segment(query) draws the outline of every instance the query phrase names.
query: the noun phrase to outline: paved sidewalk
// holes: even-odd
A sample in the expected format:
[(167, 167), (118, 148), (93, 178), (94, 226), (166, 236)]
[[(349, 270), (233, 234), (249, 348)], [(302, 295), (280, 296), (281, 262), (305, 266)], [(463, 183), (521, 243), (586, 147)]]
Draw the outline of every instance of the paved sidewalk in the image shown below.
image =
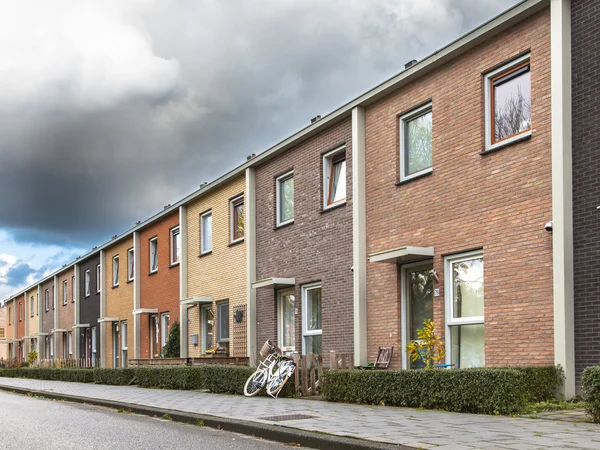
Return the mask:
[[(0, 386), (34, 390), (49, 393), (124, 403), (263, 424), (276, 425), (301, 430), (317, 432), (426, 449), (524, 449), (600, 449), (600, 425), (549, 420), (476, 415), (414, 409), (329, 403), (315, 400), (285, 399), (273, 399), (265, 397), (248, 398), (192, 391), (179, 391), (138, 388), (134, 386), (113, 386), (24, 379), (0, 378)], [(313, 417), (299, 420), (279, 421), (267, 420), (266, 417), (278, 416), (287, 414), (305, 414)]]

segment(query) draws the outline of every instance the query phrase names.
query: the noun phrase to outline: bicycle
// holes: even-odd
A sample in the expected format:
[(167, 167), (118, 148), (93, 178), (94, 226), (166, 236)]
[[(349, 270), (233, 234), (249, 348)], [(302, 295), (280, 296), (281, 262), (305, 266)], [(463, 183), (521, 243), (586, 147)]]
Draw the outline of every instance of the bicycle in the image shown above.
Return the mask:
[(293, 375), (296, 369), (296, 365), (290, 357), (283, 355), (280, 349), (269, 340), (267, 340), (259, 352), (261, 356), (266, 359), (259, 362), (257, 369), (248, 379), (244, 387), (244, 395), (250, 397), (257, 395), (266, 384), (266, 393), (272, 397), (276, 398), (289, 378)]

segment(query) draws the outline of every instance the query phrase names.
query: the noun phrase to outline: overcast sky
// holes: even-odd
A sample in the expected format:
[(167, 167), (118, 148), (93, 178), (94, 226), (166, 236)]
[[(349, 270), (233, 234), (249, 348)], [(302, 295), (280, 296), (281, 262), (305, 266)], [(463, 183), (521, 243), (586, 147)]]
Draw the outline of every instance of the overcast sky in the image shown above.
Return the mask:
[(308, 124), (312, 117), (325, 114), (402, 70), (407, 60), (420, 59), (518, 2), (514, 0), (155, 0), (18, 0), (0, 0), (0, 203), (0, 300), (6, 297), (144, 219), (243, 162), (248, 154), (261, 152)]

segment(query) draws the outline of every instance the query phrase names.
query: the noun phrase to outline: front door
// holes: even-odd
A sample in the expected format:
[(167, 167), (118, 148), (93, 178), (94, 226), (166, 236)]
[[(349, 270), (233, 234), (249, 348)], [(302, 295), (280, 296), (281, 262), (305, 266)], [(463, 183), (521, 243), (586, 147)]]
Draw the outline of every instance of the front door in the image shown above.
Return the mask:
[(120, 351), (119, 344), (119, 327), (118, 323), (113, 323), (113, 367), (115, 368), (119, 368), (119, 355)]
[(278, 344), (282, 351), (287, 354), (295, 352), (295, 289), (283, 290), (278, 292)]
[(91, 357), (92, 359), (91, 350), (91, 338), (90, 329), (86, 327), (85, 332), (84, 344), (85, 346), (85, 357), (86, 361), (85, 363), (86, 367), (92, 366), (91, 365)]
[(159, 325), (158, 316), (154, 315), (150, 317), (150, 358), (155, 358), (159, 357), (160, 346), (159, 345)]
[(427, 319), (433, 320), (433, 267), (431, 263), (417, 263), (403, 266), (402, 271), (402, 306), (401, 310), (402, 320), (402, 352), (403, 356), (402, 365), (403, 369), (412, 368), (412, 369), (425, 367), (422, 361), (410, 362), (408, 355), (405, 349), (407, 344), (418, 339), (417, 334), (417, 330), (423, 327), (423, 321)]
[(213, 349), (214, 323), (214, 313), (212, 310), (212, 305), (203, 305), (201, 309), (202, 331), (202, 353), (205, 354), (207, 350)]

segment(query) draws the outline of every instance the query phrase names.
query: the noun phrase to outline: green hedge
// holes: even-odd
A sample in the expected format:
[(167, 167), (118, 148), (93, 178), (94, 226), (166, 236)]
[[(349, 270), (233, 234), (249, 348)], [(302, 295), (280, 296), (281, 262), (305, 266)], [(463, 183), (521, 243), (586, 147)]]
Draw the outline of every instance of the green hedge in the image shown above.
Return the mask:
[(136, 384), (136, 369), (130, 368), (120, 368), (116, 369), (108, 368), (95, 368), (93, 371), (93, 379), (95, 384), (114, 385), (125, 385)]
[(526, 377), (521, 371), (510, 369), (453, 369), (451, 370), (374, 371), (354, 370), (332, 370), (324, 373), (325, 378), (324, 395), (328, 401), (374, 404), (383, 404), (391, 406), (419, 407), (460, 412), (509, 415), (523, 412), (527, 404)]
[(204, 367), (189, 367), (184, 366), (180, 367), (166, 367), (162, 368), (150, 367), (141, 367), (134, 370), (137, 378), (137, 383), (140, 387), (169, 389), (190, 390), (201, 389), (205, 388), (203, 372)]
[(520, 371), (524, 376), (525, 387), (529, 402), (539, 402), (552, 400), (556, 398), (558, 390), (561, 386), (564, 380), (564, 372), (561, 366), (518, 366), (514, 367), (508, 367)]
[(30, 378), (43, 380), (62, 381), (75, 382), (90, 383), (94, 382), (94, 378), (93, 371), (86, 369), (51, 369), (29, 368), (14, 368), (12, 369), (0, 369), (0, 377), (25, 378)]
[(586, 411), (591, 417), (593, 422), (600, 423), (600, 366), (592, 366), (584, 369), (582, 376), (582, 395), (584, 402)]

